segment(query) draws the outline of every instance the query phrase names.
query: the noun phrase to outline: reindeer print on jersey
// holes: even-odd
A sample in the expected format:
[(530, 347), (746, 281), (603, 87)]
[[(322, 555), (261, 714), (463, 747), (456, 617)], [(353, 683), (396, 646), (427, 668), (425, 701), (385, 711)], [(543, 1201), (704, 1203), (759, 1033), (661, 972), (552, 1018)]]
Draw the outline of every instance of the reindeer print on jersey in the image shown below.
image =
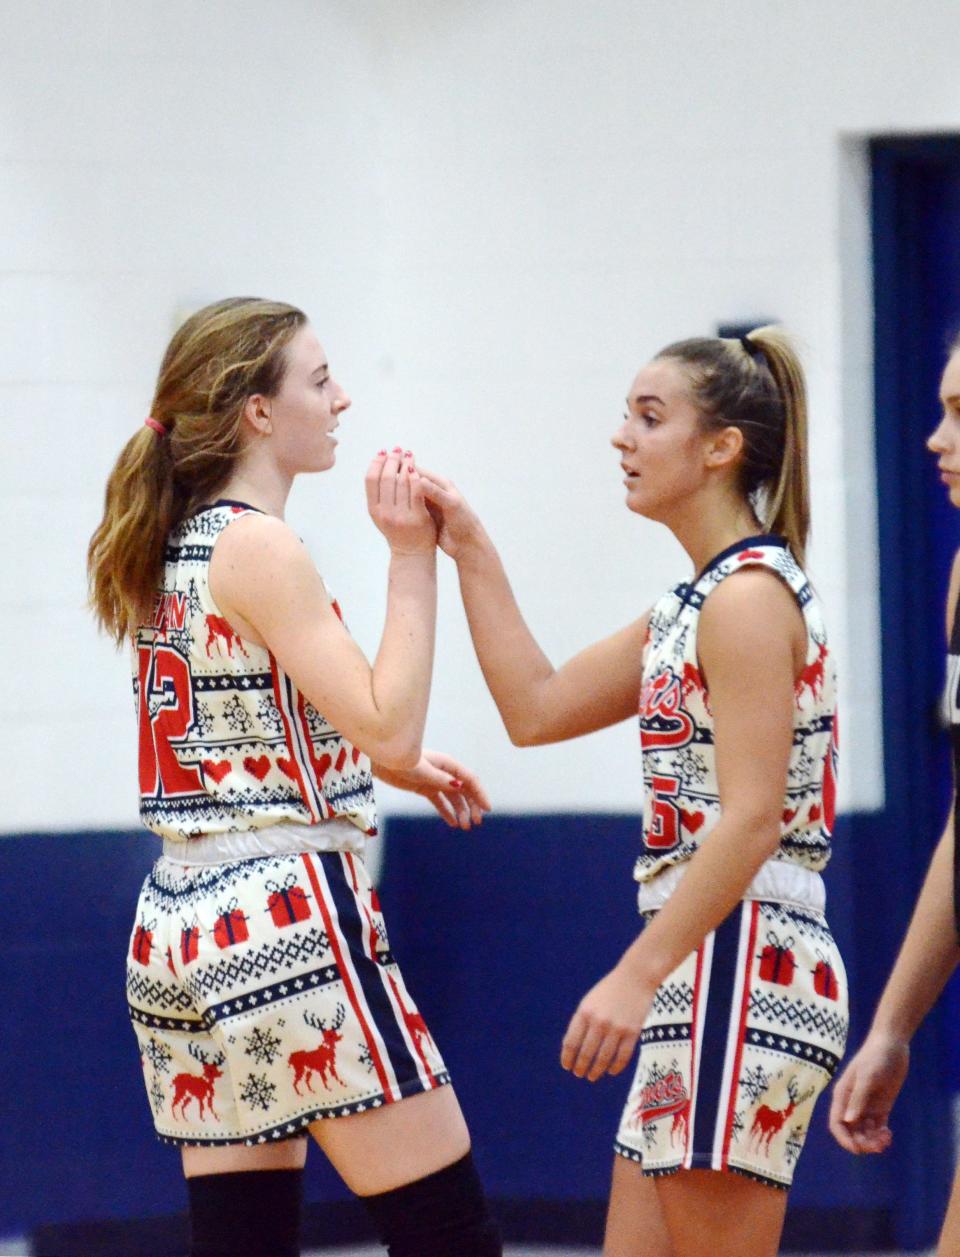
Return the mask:
[(140, 626), (132, 643), (132, 674), (139, 733), (140, 812), (145, 825), (163, 838), (185, 842), (205, 834), (234, 833), (285, 822), (313, 824), (336, 817), (349, 821), (356, 829), (354, 850), (378, 830), (369, 759), (311, 706), (265, 647), (243, 640), (215, 605), (209, 587), (209, 564), (215, 542), (225, 527), (249, 509), (216, 503), (184, 521), (168, 538), (162, 582), (150, 622)]
[(644, 781), (643, 842), (634, 873), (638, 881), (647, 881), (667, 866), (690, 858), (718, 821), (721, 809), (715, 759), (714, 720), (709, 697), (709, 678), (704, 676), (697, 652), (697, 624), (705, 600), (720, 582), (744, 567), (761, 566), (773, 571), (792, 590), (807, 626), (807, 658), (794, 686), (794, 736), (782, 817), (780, 850), (777, 857), (819, 872), (828, 861), (835, 800), (836, 740), (835, 676), (820, 609), (806, 578), (781, 539), (765, 536), (744, 541), (717, 556), (693, 584), (680, 584), (659, 600), (652, 610), (643, 655), (643, 675), (638, 707)]

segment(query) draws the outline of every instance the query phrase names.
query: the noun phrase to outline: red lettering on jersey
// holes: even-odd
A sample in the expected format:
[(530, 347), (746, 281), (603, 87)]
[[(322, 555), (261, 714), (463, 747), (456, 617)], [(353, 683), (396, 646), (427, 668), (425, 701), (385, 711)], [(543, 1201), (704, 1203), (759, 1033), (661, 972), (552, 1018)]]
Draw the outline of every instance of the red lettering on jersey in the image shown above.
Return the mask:
[(676, 748), (686, 745), (690, 740), (694, 731), (694, 722), (682, 706), (684, 696), (679, 678), (668, 669), (658, 674), (645, 684), (641, 692), (639, 704), (642, 746), (653, 749), (660, 748)]

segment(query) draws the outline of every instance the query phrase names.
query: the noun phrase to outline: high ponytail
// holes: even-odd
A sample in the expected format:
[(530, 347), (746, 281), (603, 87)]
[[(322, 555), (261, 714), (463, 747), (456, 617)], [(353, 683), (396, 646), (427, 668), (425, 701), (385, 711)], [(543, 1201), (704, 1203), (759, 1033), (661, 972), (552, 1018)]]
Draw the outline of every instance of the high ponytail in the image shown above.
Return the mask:
[(741, 339), (694, 338), (669, 345), (655, 357), (678, 361), (686, 369), (695, 401), (708, 428), (739, 427), (743, 435), (743, 453), (739, 470), (741, 488), (765, 530), (785, 537), (798, 562), (803, 565), (810, 526), (809, 492), (807, 462), (807, 405), (804, 378), (797, 354), (782, 329), (772, 325), (756, 329)]
[(783, 407), (783, 444), (778, 476), (767, 488), (763, 522), (765, 530), (785, 536), (798, 562), (803, 565), (810, 526), (807, 419), (808, 413), (806, 386), (799, 359), (790, 341), (781, 328), (769, 325), (755, 330), (746, 338), (749, 344), (757, 347), (776, 385)]
[(252, 298), (233, 298), (200, 309), (178, 329), (165, 353), (151, 410), (151, 425), (142, 425), (126, 443), (108, 479), (103, 519), (90, 540), (87, 562), (91, 606), (101, 627), (119, 644), (151, 617), (161, 581), (168, 534), (185, 518), (212, 499), (226, 483), (243, 448), (242, 417), (246, 400), (255, 393), (274, 397), (282, 382), (287, 362), (284, 351), (298, 329), (306, 323), (306, 316), (294, 306)]

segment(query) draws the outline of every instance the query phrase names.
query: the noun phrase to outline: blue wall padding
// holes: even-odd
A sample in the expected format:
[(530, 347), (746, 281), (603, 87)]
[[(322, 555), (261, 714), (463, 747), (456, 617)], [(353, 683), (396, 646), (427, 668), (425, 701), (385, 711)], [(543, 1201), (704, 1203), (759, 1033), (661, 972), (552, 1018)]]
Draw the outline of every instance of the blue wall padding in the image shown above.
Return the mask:
[[(391, 940), (410, 988), (447, 1059), (475, 1141), (478, 1159), (491, 1195), (513, 1199), (598, 1200), (606, 1195), (612, 1156), (611, 1141), (627, 1086), (626, 1077), (590, 1085), (564, 1073), (557, 1062), (562, 1034), (578, 999), (615, 960), (637, 931), (631, 870), (639, 822), (629, 815), (491, 816), (479, 831), (463, 834), (434, 821), (411, 817), (391, 819), (381, 889)], [(6, 909), (1, 918), (4, 1098), (0, 1235), (26, 1232), (36, 1225), (88, 1218), (129, 1218), (176, 1212), (185, 1206), (177, 1153), (155, 1141), (122, 991), (124, 959), (139, 883), (157, 849), (150, 837), (118, 833), (80, 833), (61, 836), (13, 836), (0, 841), (0, 866)], [(898, 1172), (895, 1154), (882, 1162), (855, 1161), (836, 1149), (825, 1130), (825, 1106), (820, 1107), (798, 1175), (794, 1203), (823, 1208), (891, 1204)], [(850, 823), (840, 824), (838, 857), (829, 875), (836, 928), (853, 972), (872, 973), (871, 996), (896, 941), (884, 936), (882, 921), (858, 913)], [(311, 1157), (308, 1197), (318, 1201), (346, 1195), (317, 1151)], [(860, 1006), (857, 1019), (861, 1032), (871, 1009)]]

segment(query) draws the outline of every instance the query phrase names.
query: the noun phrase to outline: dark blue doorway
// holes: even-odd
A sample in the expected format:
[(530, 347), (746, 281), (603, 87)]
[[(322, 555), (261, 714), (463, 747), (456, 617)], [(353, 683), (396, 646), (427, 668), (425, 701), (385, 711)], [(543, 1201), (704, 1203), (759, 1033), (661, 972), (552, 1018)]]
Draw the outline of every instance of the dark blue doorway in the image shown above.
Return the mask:
[[(882, 942), (861, 933), (860, 946), (871, 963), (861, 962), (860, 1000), (873, 1006), (905, 929), (933, 847), (943, 828), (951, 793), (948, 747), (938, 712), (944, 677), (944, 604), (951, 559), (960, 542), (960, 524), (924, 443), (938, 420), (937, 394), (948, 336), (960, 325), (960, 136), (875, 139), (871, 145), (874, 250), (876, 446), (879, 519), (885, 809), (872, 834), (869, 869), (862, 870), (862, 902), (872, 904), (874, 922), (883, 921)], [(952, 1165), (951, 1100), (960, 1085), (960, 989), (955, 980), (916, 1039), (910, 1078), (894, 1112), (895, 1143), (889, 1168), (898, 1238), (906, 1248), (932, 1243), (946, 1199)]]

